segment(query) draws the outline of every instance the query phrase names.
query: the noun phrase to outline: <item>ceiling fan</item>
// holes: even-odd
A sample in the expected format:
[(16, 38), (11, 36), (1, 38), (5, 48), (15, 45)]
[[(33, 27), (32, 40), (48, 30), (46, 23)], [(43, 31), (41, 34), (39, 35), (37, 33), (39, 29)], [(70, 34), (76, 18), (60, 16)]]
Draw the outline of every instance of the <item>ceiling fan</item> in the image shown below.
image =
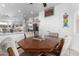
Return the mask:
[[(43, 7), (47, 7), (47, 3), (42, 3), (43, 5)], [(32, 4), (34, 3), (30, 3), (28, 4)]]

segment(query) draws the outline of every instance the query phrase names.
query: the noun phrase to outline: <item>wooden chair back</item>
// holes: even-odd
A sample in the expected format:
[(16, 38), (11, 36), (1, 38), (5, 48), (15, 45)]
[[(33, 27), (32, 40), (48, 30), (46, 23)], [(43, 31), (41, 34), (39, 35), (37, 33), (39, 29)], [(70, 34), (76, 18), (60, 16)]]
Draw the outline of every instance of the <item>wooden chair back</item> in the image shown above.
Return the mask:
[(12, 48), (10, 46), (7, 50), (8, 55), (11, 56), (15, 56), (15, 55)]
[(59, 36), (59, 34), (57, 33), (49, 33), (48, 37), (49, 36), (50, 37), (54, 37), (58, 38)]
[(55, 55), (59, 56), (61, 53), (64, 43), (64, 39), (61, 39), (59, 43), (55, 48), (53, 52), (55, 53)]

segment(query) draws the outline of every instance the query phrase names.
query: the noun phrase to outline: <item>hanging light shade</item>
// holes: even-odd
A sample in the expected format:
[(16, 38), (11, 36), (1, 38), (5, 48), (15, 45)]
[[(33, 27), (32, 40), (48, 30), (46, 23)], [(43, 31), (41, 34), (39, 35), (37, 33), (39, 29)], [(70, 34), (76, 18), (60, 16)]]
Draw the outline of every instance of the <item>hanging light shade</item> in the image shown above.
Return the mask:
[(43, 6), (46, 7), (48, 5), (45, 3), (43, 3)]

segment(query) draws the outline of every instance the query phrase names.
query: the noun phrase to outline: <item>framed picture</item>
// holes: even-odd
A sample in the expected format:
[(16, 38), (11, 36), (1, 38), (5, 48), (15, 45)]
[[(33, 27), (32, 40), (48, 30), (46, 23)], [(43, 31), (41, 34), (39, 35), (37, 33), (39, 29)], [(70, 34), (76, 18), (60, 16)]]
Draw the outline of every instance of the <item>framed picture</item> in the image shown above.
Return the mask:
[(45, 10), (44, 15), (46, 17), (54, 15), (54, 7), (50, 8), (49, 8)]
[(69, 16), (66, 12), (63, 16), (63, 21), (64, 27), (68, 27), (68, 23), (69, 17), (68, 19)]

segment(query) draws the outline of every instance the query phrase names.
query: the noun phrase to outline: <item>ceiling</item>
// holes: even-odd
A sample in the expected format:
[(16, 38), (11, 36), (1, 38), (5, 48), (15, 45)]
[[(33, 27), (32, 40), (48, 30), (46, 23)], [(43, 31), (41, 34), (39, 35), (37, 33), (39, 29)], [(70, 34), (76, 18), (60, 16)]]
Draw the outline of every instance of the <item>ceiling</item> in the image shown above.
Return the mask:
[[(35, 3), (31, 4), (27, 3), (0, 3), (0, 19), (3, 18), (17, 18), (21, 19), (24, 18), (28, 19), (28, 18), (33, 16), (34, 13), (34, 16), (38, 16), (39, 15), (39, 11), (40, 13), (43, 9), (44, 10), (43, 4), (41, 3)], [(47, 7), (45, 8), (52, 7), (53, 7), (59, 4), (60, 3), (47, 3)]]

